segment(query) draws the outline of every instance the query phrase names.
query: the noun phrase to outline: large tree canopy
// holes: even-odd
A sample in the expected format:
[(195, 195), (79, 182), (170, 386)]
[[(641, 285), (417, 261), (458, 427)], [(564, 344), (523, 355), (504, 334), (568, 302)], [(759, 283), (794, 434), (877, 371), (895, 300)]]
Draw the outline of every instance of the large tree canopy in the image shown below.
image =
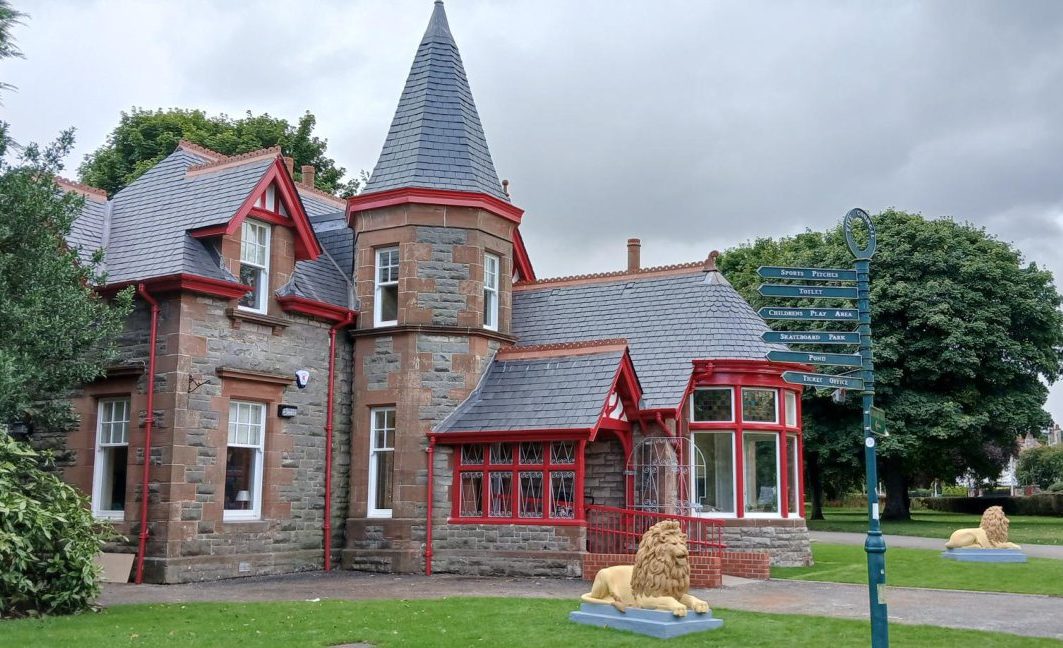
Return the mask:
[(11, 164), (5, 155), (8, 148), (5, 125), (0, 125), (0, 250), (0, 362), (0, 423), (31, 418), (37, 428), (60, 429), (69, 423), (70, 408), (66, 400), (55, 400), (73, 387), (101, 376), (103, 365), (114, 355), (114, 339), (121, 330), (132, 299), (128, 291), (109, 301), (98, 296), (91, 286), (102, 281), (94, 263), (85, 263), (63, 243), (84, 200), (78, 195), (60, 192), (53, 179), (72, 143), (72, 134), (66, 132), (55, 144), (42, 150), (34, 145), (24, 147), (19, 164)]
[[(1051, 420), (1043, 408), (1047, 395), (1045, 381), (1054, 382), (1063, 371), (1063, 316), (1051, 273), (1025, 262), (1018, 251), (979, 228), (949, 220), (925, 220), (921, 216), (890, 210), (873, 217), (878, 233), (878, 251), (871, 264), (872, 327), (876, 376), (876, 405), (886, 410), (889, 436), (879, 440), (880, 469), (888, 491), (885, 517), (908, 517), (907, 484), (936, 477), (952, 479), (970, 471), (979, 476), (995, 477), (1013, 452), (1016, 437), (1045, 427)], [(755, 291), (761, 281), (754, 272), (759, 265), (850, 267), (852, 263), (840, 226), (826, 232), (809, 232), (776, 241), (764, 238), (723, 254), (720, 265), (737, 289), (756, 307), (770, 304)], [(805, 401), (806, 449), (834, 481), (857, 480), (862, 456), (858, 397), (837, 405), (824, 393), (808, 393)]]
[(129, 113), (123, 112), (119, 124), (108, 137), (106, 144), (87, 156), (79, 169), (81, 182), (106, 190), (111, 196), (133, 181), (174, 150), (180, 140), (184, 139), (227, 155), (234, 155), (279, 145), (283, 154), (294, 158), (297, 178), (302, 165), (313, 165), (316, 169), (314, 185), (321, 190), (346, 196), (356, 193), (364, 179), (353, 179), (343, 184), (345, 169), (336, 165), (334, 160), (326, 155), (327, 141), (314, 135), (316, 117), (307, 111), (294, 126), (285, 119), (264, 114), (256, 116), (249, 111), (244, 118), (234, 119), (225, 115), (209, 116), (204, 111), (177, 109), (151, 111), (135, 108)]

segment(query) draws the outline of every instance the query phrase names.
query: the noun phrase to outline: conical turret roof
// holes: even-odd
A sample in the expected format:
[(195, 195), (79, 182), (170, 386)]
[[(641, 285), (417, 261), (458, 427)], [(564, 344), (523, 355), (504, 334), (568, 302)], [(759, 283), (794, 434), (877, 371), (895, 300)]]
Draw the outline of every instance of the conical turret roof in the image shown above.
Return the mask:
[(437, 0), (428, 27), (420, 44), (380, 157), (365, 189), (366, 193), (402, 188), (429, 188), (483, 193), (508, 201), (498, 179), (457, 46), (450, 31), (442, 0)]

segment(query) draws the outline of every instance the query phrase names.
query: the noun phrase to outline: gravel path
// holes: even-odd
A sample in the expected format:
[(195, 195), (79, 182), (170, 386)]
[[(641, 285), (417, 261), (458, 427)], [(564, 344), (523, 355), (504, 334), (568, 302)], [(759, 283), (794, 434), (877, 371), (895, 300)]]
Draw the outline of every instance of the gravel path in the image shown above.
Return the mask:
[[(944, 550), (945, 539), (892, 535), (883, 535), (887, 548), (892, 547)], [(841, 532), (810, 531), (811, 540), (833, 544), (863, 545), (867, 535), (863, 533)], [(1021, 549), (1030, 557), (1057, 559), (1063, 560), (1063, 546), (1057, 545), (1046, 545), (1024, 544)]]
[[(523, 596), (572, 599), (574, 609), (579, 595), (587, 591), (590, 584), (577, 580), (534, 578), (478, 578), (448, 575), (425, 576), (377, 574), (339, 570), (331, 573), (315, 572), (178, 585), (105, 584), (100, 603), (106, 606), (133, 603), (176, 603), (200, 601), (261, 601), (331, 599), (434, 598), (453, 596)], [(886, 594), (891, 622), (1007, 632), (1012, 634), (1063, 639), (1063, 599), (1054, 597), (889, 587)], [(716, 607), (752, 611), (857, 618), (867, 618), (867, 586), (816, 582), (780, 580), (756, 581), (726, 577), (724, 588), (696, 592)]]

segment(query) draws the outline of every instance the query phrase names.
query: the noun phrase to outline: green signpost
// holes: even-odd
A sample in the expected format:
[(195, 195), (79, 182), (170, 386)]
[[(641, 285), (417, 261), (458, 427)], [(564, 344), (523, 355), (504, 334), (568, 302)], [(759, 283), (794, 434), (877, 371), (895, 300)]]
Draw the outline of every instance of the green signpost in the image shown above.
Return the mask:
[(792, 320), (811, 320), (844, 321), (859, 322), (859, 311), (855, 309), (827, 308), (798, 308), (769, 306), (758, 309), (758, 314), (765, 319)]
[(858, 332), (801, 331), (767, 331), (762, 334), (762, 339), (766, 342), (788, 344), (811, 344), (856, 345), (860, 341)]
[[(757, 271), (762, 278), (801, 281), (857, 282), (855, 287), (807, 284), (762, 284), (759, 290), (765, 296), (805, 298), (843, 298), (857, 301), (857, 309), (829, 308), (795, 308), (772, 306), (762, 308), (757, 312), (767, 320), (850, 321), (858, 324), (857, 332), (795, 331), (771, 331), (761, 334), (766, 342), (790, 344), (858, 344), (858, 354), (803, 352), (775, 350), (768, 352), (767, 357), (771, 361), (860, 368), (843, 374), (823, 374), (795, 371), (783, 371), (782, 378), (788, 383), (820, 388), (846, 389), (862, 391), (864, 441), (869, 525), (865, 546), (867, 555), (869, 599), (873, 648), (887, 648), (889, 644), (887, 607), (885, 600), (885, 544), (881, 534), (877, 484), (876, 435), (887, 436), (885, 412), (873, 406), (874, 378), (870, 321), (870, 261), (876, 250), (876, 231), (869, 215), (861, 209), (853, 209), (844, 217), (843, 228), (849, 250), (855, 258), (854, 269), (760, 267)], [(860, 246), (854, 229), (861, 222), (866, 229), (866, 242)]]

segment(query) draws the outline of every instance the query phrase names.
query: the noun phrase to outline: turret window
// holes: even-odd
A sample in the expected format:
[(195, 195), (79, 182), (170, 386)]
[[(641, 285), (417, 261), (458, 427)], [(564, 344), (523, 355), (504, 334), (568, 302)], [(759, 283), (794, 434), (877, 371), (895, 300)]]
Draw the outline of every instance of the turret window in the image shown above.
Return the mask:
[(238, 303), (241, 308), (265, 314), (268, 304), (270, 241), (270, 229), (268, 225), (246, 219), (242, 225), (241, 248), (240, 282), (252, 288)]
[(484, 281), (483, 285), (484, 297), (484, 328), (492, 330), (498, 330), (499, 293), (499, 259), (496, 255), (484, 254)]
[(397, 325), (398, 301), (399, 255), (399, 247), (382, 248), (376, 251), (376, 262), (374, 312), (374, 326), (380, 326)]

